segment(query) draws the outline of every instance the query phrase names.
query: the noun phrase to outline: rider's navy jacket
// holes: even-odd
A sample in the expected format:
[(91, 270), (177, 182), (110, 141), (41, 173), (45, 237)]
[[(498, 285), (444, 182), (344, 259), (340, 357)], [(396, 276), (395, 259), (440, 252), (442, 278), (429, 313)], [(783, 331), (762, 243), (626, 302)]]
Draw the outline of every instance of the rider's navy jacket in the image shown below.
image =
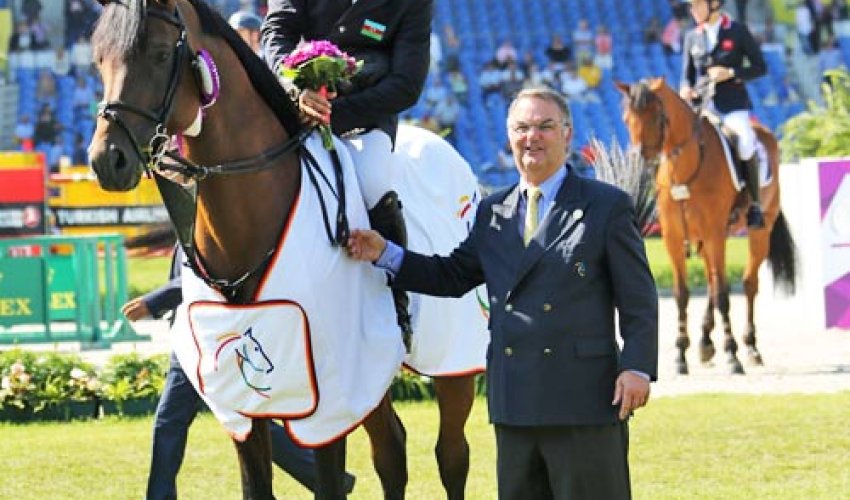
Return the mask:
[(699, 83), (707, 77), (707, 69), (712, 66), (721, 66), (733, 69), (736, 77), (717, 84), (713, 101), (718, 111), (724, 113), (745, 109), (752, 109), (752, 105), (744, 83), (766, 74), (766, 65), (760, 47), (745, 25), (731, 19), (726, 14), (722, 14), (717, 44), (711, 52), (707, 50), (708, 41), (704, 25), (699, 26), (688, 32), (684, 41), (681, 83), (697, 89)]
[(333, 103), (332, 126), (335, 133), (340, 134), (358, 129), (381, 128), (394, 140), (399, 113), (415, 105), (423, 89), (430, 63), (430, 38), (433, 9), (433, 0), (359, 0), (352, 5), (351, 0), (269, 0), (269, 9), (262, 28), (263, 45), (268, 63), (274, 70), (285, 56), (295, 49), (302, 37), (306, 40), (329, 40), (341, 49), (364, 62), (363, 68), (353, 81), (354, 85), (350, 91), (342, 90)]

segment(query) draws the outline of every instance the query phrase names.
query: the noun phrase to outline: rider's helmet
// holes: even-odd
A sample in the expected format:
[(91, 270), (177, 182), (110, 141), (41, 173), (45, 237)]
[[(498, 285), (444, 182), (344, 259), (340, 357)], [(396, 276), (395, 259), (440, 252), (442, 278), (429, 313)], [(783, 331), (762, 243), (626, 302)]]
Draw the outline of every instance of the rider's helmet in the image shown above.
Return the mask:
[(244, 11), (238, 11), (231, 15), (228, 21), (230, 25), (233, 29), (246, 29), (252, 31), (260, 31), (262, 23), (262, 19), (258, 16), (252, 13)]

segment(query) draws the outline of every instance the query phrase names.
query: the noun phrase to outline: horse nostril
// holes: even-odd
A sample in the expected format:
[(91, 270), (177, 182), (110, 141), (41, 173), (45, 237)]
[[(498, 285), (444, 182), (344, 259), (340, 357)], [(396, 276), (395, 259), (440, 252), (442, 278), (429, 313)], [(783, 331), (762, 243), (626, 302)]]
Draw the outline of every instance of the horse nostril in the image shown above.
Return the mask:
[(109, 152), (113, 165), (116, 170), (120, 170), (126, 167), (127, 163), (126, 158), (122, 150), (113, 144), (109, 145)]

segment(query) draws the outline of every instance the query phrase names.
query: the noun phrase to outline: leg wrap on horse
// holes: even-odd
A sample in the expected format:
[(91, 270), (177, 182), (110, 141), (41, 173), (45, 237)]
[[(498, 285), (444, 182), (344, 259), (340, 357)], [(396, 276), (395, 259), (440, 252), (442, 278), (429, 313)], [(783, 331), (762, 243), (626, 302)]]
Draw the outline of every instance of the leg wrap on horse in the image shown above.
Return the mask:
[[(368, 211), (368, 217), (372, 228), (385, 238), (403, 247), (407, 247), (407, 234), (406, 227), (402, 213), (402, 206), (395, 191), (389, 191), (383, 195), (376, 205)], [(399, 326), (401, 329), (404, 343), (409, 352), (412, 333), (411, 319), (408, 311), (409, 299), (406, 292), (394, 289), (392, 291)]]
[(747, 177), (747, 185), (749, 193), (751, 197), (751, 204), (747, 216), (747, 226), (753, 228), (764, 228), (764, 218), (760, 203), (760, 190), (759, 167), (759, 162), (758, 155), (754, 154), (750, 159), (745, 161)]

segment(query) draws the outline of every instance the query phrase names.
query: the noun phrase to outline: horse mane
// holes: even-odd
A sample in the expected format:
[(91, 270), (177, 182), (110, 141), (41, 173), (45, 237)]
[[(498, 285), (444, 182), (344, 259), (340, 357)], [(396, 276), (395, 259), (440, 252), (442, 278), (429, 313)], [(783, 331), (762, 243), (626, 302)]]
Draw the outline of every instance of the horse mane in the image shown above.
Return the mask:
[(645, 108), (650, 99), (652, 92), (646, 80), (642, 80), (630, 86), (628, 97), (630, 106), (637, 111), (640, 111)]
[(247, 73), (252, 85), (276, 116), (290, 136), (297, 135), (301, 130), (299, 115), (294, 103), (283, 89), (276, 77), (266, 63), (259, 58), (219, 13), (200, 0), (189, 0), (196, 11), (201, 23), (201, 27), (205, 33), (222, 37), (235, 53)]
[(91, 40), (95, 60), (128, 57), (144, 42), (147, 34), (145, 24), (141, 21), (145, 18), (146, 4), (145, 0), (115, 0), (105, 6), (100, 17), (95, 26)]

